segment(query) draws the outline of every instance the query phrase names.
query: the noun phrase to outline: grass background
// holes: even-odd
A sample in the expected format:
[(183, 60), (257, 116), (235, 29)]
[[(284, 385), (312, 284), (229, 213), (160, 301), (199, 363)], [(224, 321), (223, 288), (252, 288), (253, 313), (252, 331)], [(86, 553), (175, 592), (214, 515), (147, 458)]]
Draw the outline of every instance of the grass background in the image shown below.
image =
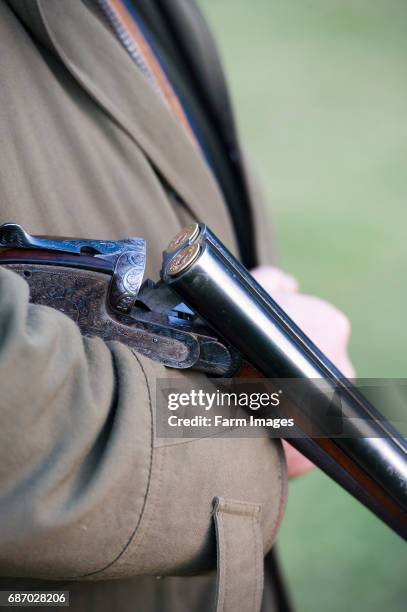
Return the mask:
[[(406, 377), (407, 368), (407, 293), (406, 270), (407, 234), (407, 2), (398, 0), (201, 0), (201, 5), (215, 33), (226, 66), (243, 140), (254, 158), (269, 198), (283, 267), (300, 279), (302, 290), (328, 299), (346, 311), (352, 323), (351, 354), (360, 377)], [(322, 474), (316, 473), (291, 483), (287, 513), (279, 541), (285, 569), (298, 612), (376, 611), (397, 612), (407, 609), (407, 549), (400, 540)]]

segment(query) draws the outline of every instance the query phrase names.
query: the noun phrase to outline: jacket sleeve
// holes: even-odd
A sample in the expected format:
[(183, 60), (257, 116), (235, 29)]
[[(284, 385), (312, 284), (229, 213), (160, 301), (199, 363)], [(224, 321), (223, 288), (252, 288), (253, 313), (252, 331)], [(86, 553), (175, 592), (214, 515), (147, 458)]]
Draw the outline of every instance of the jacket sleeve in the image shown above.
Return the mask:
[(17, 274), (0, 268), (0, 547), (0, 575), (48, 577), (90, 573), (114, 560), (127, 543), (141, 515), (146, 495), (152, 451), (151, 385), (153, 378), (164, 374), (160, 366), (138, 356), (119, 343), (106, 344), (99, 339), (82, 337), (76, 325), (64, 315), (47, 307), (30, 304), (28, 286)]
[(202, 385), (202, 374), (171, 371), (134, 353), (122, 344), (83, 337), (75, 323), (54, 309), (29, 303), (28, 284), (15, 273), (0, 267), (0, 576), (54, 579), (99, 579), (127, 577), (139, 574), (151, 575), (197, 573), (215, 566), (216, 556), (213, 546), (212, 504), (216, 496), (258, 504), (262, 507), (262, 531), (265, 552), (270, 548), (281, 520), (286, 494), (285, 466), (280, 445), (271, 443), (267, 437), (241, 438), (212, 436), (200, 438), (161, 439), (155, 435), (155, 387), (157, 379), (176, 378), (187, 390)]

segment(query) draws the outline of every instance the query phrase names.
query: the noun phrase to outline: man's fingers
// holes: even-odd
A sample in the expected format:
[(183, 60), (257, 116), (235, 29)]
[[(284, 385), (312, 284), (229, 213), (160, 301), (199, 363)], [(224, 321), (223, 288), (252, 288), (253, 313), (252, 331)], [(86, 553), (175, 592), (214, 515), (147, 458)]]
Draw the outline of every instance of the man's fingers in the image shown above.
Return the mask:
[(283, 446), (285, 453), (286, 457), (288, 477), (289, 479), (301, 476), (310, 471), (315, 467), (314, 464), (287, 442), (288, 441), (283, 440)]
[(285, 292), (290, 293), (298, 291), (298, 282), (294, 277), (284, 272), (280, 269), (272, 266), (260, 266), (251, 271), (251, 273), (259, 283), (273, 297), (273, 292)]

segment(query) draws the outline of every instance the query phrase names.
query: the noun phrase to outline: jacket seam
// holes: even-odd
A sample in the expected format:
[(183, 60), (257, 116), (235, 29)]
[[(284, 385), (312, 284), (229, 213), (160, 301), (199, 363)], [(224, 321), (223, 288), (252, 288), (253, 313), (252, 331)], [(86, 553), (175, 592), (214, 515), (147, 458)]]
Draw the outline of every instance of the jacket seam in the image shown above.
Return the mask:
[[(154, 435), (153, 426), (151, 426), (150, 452), (148, 476), (146, 490), (140, 514), (133, 530), (124, 546), (114, 559), (100, 569), (85, 573), (75, 577), (74, 580), (96, 575), (102, 573), (117, 563), (129, 547), (131, 544), (137, 532), (143, 518), (150, 490), (152, 472), (154, 441)], [(153, 415), (151, 393), (147, 375), (142, 363), (136, 354), (132, 351), (133, 355), (136, 359), (142, 372), (144, 378), (148, 396), (148, 400), (151, 422), (152, 425), (153, 421)], [(65, 580), (74, 579), (72, 578), (68, 578)]]
[(279, 493), (280, 498), (275, 520), (273, 524), (270, 536), (265, 543), (265, 549), (269, 550), (274, 541), (282, 520), (286, 503), (287, 493), (287, 476), (285, 466), (285, 455), (281, 440), (277, 452), (279, 457), (278, 466), (278, 472), (280, 484)]

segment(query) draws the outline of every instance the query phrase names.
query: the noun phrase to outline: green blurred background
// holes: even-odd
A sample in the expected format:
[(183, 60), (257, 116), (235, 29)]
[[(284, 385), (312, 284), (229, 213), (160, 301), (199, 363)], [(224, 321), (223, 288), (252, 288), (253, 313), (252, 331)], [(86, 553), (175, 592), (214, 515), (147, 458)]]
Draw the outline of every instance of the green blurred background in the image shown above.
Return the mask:
[[(275, 225), (282, 266), (300, 279), (302, 291), (327, 298), (347, 312), (354, 328), (350, 351), (360, 377), (407, 377), (407, 291), (406, 272), (407, 232), (407, 1), (399, 0), (199, 0), (217, 38), (229, 78), (242, 138), (254, 159), (268, 195)], [(319, 472), (291, 483), (287, 513), (279, 539), (284, 565), (298, 612), (342, 611), (398, 612), (407, 609), (407, 551), (404, 543)]]

